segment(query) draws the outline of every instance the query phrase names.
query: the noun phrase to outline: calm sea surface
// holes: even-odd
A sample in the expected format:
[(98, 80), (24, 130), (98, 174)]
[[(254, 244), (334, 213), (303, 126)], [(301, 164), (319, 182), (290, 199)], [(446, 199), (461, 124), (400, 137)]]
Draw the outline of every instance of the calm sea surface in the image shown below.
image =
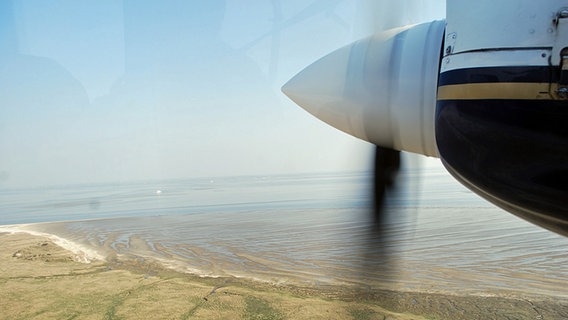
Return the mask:
[(404, 183), (388, 203), (389, 222), (381, 232), (388, 235), (387, 250), (379, 245), (369, 212), (369, 174), (359, 173), (236, 177), (146, 182), (110, 185), (93, 185), (38, 189), (0, 190), (0, 226), (0, 231), (20, 230), (57, 236), (58, 241), (89, 256), (158, 261), (165, 266), (181, 271), (210, 276), (235, 276), (271, 282), (310, 285), (353, 285), (463, 294), (540, 294), (568, 298), (568, 239), (536, 227), (492, 206), (458, 185), (450, 176), (437, 169), (422, 169), (419, 176), (412, 169), (401, 173)]

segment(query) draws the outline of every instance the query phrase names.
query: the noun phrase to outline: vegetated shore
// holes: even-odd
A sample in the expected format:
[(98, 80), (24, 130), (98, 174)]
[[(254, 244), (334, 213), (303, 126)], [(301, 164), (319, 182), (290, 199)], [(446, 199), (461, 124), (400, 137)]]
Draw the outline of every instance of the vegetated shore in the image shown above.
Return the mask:
[(140, 259), (82, 262), (70, 252), (58, 246), (47, 238), (21, 233), (0, 233), (0, 319), (564, 319), (568, 318), (568, 301), (560, 298), (550, 297), (491, 297), (450, 295), (433, 293), (386, 291), (367, 291), (333, 287), (316, 288), (285, 285), (275, 285), (234, 278), (207, 278), (171, 271), (157, 264)]

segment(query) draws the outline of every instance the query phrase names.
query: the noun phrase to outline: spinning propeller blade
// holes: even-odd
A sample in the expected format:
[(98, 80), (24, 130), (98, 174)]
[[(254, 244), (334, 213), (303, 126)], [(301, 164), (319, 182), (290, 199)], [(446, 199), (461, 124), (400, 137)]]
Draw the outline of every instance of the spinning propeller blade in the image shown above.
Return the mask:
[(390, 237), (394, 228), (393, 219), (400, 221), (395, 208), (391, 208), (387, 200), (402, 190), (397, 187), (396, 177), (401, 164), (400, 150), (430, 156), (438, 156), (434, 129), (437, 83), (445, 21), (434, 21), (418, 25), (407, 26), (380, 32), (334, 51), (303, 70), (283, 86), (282, 90), (291, 99), (314, 116), (340, 130), (377, 146), (374, 176), (372, 217), (367, 242), (363, 271), (365, 275), (374, 270), (388, 273), (393, 267), (390, 249), (393, 245)]

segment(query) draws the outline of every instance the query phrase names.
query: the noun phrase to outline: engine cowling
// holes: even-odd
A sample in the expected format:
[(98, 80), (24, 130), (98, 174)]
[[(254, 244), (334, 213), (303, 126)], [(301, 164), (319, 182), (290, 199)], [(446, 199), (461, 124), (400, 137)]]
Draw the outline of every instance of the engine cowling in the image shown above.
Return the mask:
[(563, 93), (568, 84), (567, 71), (568, 64), (562, 65), (562, 52), (568, 44), (568, 11), (562, 7), (563, 1), (520, 1), (516, 7), (503, 7), (499, 10), (481, 10), (491, 5), (488, 0), (472, 3), (448, 1), (447, 10), (448, 22), (440, 73), (436, 117), (436, 137), (440, 155), (445, 166), (452, 175), (469, 188), (493, 203), (529, 221), (564, 235), (568, 235), (568, 101)]

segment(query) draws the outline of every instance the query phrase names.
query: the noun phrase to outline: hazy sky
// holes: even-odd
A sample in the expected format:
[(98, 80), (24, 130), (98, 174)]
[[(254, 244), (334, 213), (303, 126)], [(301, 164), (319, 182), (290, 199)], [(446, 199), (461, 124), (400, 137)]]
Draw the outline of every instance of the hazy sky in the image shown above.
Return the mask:
[(4, 0), (0, 2), (0, 187), (36, 186), (75, 183), (113, 182), (150, 179), (359, 170), (366, 169), (372, 150), (369, 144), (353, 138), (322, 123), (289, 101), (280, 91), (281, 85), (308, 64), (335, 49), (377, 30), (445, 17), (444, 1), (422, 0), (393, 1), (333, 0), (320, 1), (288, 0), (167, 1), (113, 0), (74, 1)]

